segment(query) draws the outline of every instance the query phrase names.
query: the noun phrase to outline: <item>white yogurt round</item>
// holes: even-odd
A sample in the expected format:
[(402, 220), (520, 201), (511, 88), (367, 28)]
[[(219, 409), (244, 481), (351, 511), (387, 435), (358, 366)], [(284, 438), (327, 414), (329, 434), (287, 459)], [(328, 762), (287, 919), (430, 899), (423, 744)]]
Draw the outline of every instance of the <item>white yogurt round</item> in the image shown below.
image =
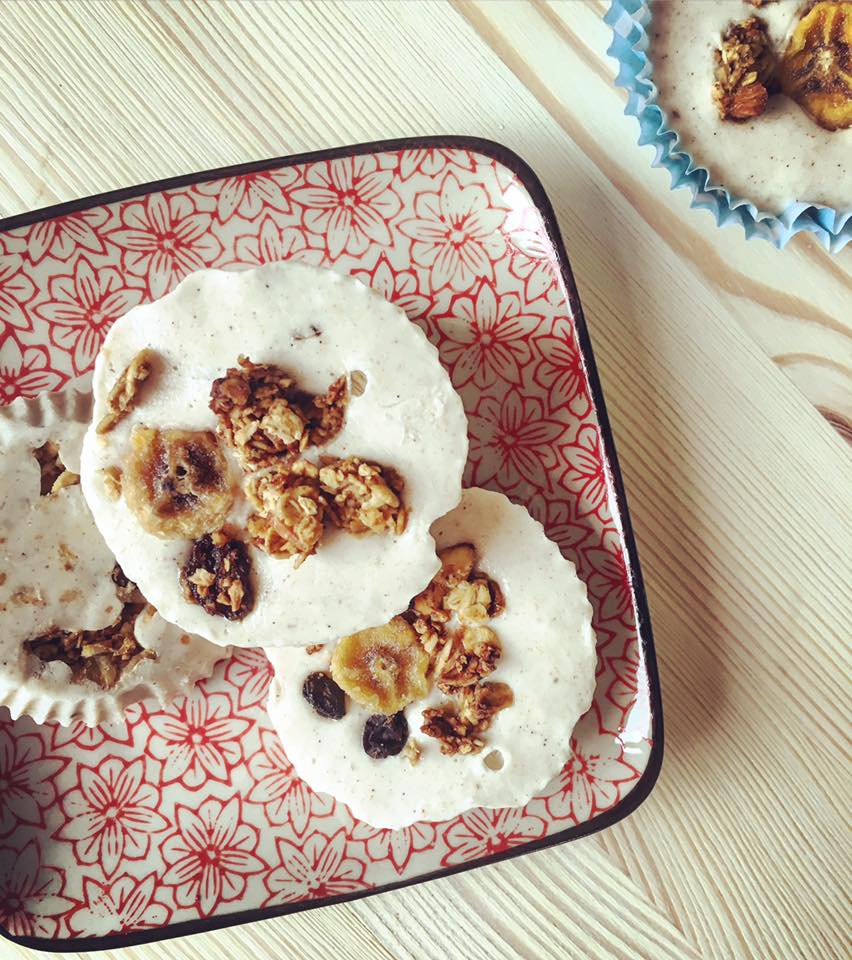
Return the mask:
[(439, 742), (419, 733), (422, 711), (447, 699), (437, 689), (404, 710), (410, 731), (422, 751), (416, 766), (403, 754), (379, 760), (368, 757), (362, 746), (363, 728), (370, 711), (347, 699), (347, 714), (339, 721), (319, 716), (301, 694), (306, 675), (328, 669), (333, 644), (312, 655), (295, 649), (266, 651), (275, 671), (267, 708), (297, 774), (315, 790), (328, 793), (349, 806), (354, 816), (378, 827), (398, 828), (419, 820), (446, 820), (474, 806), (522, 806), (562, 768), (570, 753), (570, 737), (575, 723), (591, 704), (595, 681), (596, 650), (587, 593), (574, 568), (525, 509), (497, 493), (475, 488), (466, 490), (458, 507), (433, 525), (438, 548), (462, 542), (471, 542), (478, 551), (477, 568), (499, 584), (505, 598), (505, 611), (488, 623), (501, 641), (503, 653), (496, 670), (487, 679), (510, 685), (515, 703), (496, 714), (484, 735), (485, 747), (477, 754), (442, 756)]
[[(386, 621), (426, 584), (439, 567), (429, 526), (458, 502), (467, 450), (467, 426), (463, 408), (432, 346), (405, 313), (356, 280), (326, 270), (295, 263), (278, 263), (243, 272), (204, 270), (187, 277), (169, 296), (131, 311), (114, 324), (96, 361), (94, 425), (104, 415), (107, 392), (135, 355), (147, 347), (158, 355), (158, 369), (144, 385), (137, 407), (110, 432), (99, 436), (92, 426), (85, 439), (82, 462), (83, 489), (102, 534), (124, 569), (167, 620), (220, 644), (309, 646)], [(125, 462), (133, 426), (214, 431), (217, 421), (209, 405), (211, 383), (235, 365), (240, 353), (255, 362), (281, 365), (307, 392), (323, 393), (336, 378), (359, 371), (367, 377), (364, 393), (350, 398), (343, 431), (320, 451), (307, 449), (305, 456), (359, 457), (397, 470), (404, 479), (408, 523), (402, 534), (354, 536), (329, 527), (318, 551), (299, 566), (249, 545), (257, 592), (253, 609), (242, 621), (228, 621), (185, 599), (177, 575), (191, 548), (188, 540), (163, 540), (144, 531), (122, 497), (112, 500), (105, 489), (102, 471)], [(227, 522), (242, 526), (249, 510), (243, 494), (238, 494)], [(236, 477), (241, 471), (231, 451), (225, 450)]]
[(669, 125), (680, 136), (680, 148), (692, 155), (695, 163), (709, 170), (711, 183), (723, 186), (734, 195), (750, 200), (762, 211), (776, 216), (793, 202), (818, 203), (842, 209), (852, 206), (852, 128), (831, 132), (820, 128), (793, 100), (781, 95), (771, 96), (765, 114), (746, 122), (721, 121), (710, 94), (714, 80), (714, 51), (719, 47), (722, 35), (730, 23), (757, 16), (765, 20), (779, 56), (784, 52), (788, 36), (796, 22), (801, 0), (778, 0), (757, 9), (743, 0), (655, 0), (651, 3), (652, 19), (648, 27), (651, 60), (659, 105), (667, 112)]
[(64, 723), (79, 720), (91, 725), (120, 717), (128, 705), (152, 697), (164, 702), (190, 689), (195, 680), (208, 675), (227, 652), (166, 622), (150, 606), (140, 613), (133, 628), (138, 645), (155, 653), (155, 658), (140, 660), (107, 691), (87, 680), (73, 682), (69, 666), (60, 660), (45, 663), (25, 649), (25, 643), (54, 630), (74, 631), (103, 629), (117, 620), (123, 608), (112, 575), (116, 560), (97, 530), (78, 483), (46, 496), (40, 495), (40, 469), (33, 452), (49, 439), (58, 445), (61, 462), (74, 473), (80, 470), (80, 450), (91, 406), (89, 399), (71, 392), (30, 401), (18, 400), (0, 411), (0, 703), (9, 707), (13, 718), (26, 713), (39, 722), (50, 719)]

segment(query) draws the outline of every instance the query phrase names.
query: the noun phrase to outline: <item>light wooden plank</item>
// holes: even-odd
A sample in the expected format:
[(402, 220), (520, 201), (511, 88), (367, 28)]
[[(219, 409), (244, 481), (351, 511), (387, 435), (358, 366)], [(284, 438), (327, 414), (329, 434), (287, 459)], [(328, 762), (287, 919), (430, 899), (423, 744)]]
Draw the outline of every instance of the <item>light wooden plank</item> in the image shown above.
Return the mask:
[[(125, 960), (186, 960), (197, 957), (519, 957), (839, 958), (848, 955), (848, 865), (843, 854), (850, 785), (845, 775), (852, 567), (852, 454), (816, 407), (841, 424), (852, 421), (852, 248), (832, 259), (805, 237), (782, 253), (711, 225), (635, 145), (636, 123), (621, 116), (624, 96), (611, 86), (601, 2), (325, 2), (319, 3), (5, 2), (0, 7), (7, 56), (0, 68), (0, 214), (132, 183), (237, 161), (380, 137), (445, 131), (484, 135), (508, 143), (532, 163), (553, 199), (583, 298), (621, 456), (654, 617), (666, 706), (667, 756), (659, 786), (639, 813), (600, 836), (477, 872), (355, 903), (232, 930), (99, 956)], [(13, 958), (30, 955), (4, 944)]]

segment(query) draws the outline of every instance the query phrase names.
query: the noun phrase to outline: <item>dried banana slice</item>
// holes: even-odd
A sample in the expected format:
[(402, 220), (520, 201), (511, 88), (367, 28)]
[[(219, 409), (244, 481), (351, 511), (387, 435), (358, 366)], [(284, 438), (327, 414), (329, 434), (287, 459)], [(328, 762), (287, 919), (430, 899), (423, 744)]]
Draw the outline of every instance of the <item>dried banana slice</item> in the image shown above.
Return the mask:
[(830, 131), (852, 127), (852, 3), (845, 0), (834, 2), (817, 2), (796, 26), (783, 57), (781, 67), (781, 79), (783, 91), (797, 102), (816, 123)]
[(161, 430), (137, 425), (130, 438), (131, 451), (123, 478), (123, 489), (128, 507), (145, 530), (161, 539), (194, 539), (221, 527), (235, 499), (226, 463), (215, 434), (209, 431)]
[(388, 715), (396, 713), (413, 701), (426, 695), (429, 688), (426, 676), (430, 660), (412, 627), (400, 617), (396, 617), (386, 625), (367, 629), (341, 639), (335, 648), (331, 661), (331, 671), (334, 681), (356, 702), (376, 712)]

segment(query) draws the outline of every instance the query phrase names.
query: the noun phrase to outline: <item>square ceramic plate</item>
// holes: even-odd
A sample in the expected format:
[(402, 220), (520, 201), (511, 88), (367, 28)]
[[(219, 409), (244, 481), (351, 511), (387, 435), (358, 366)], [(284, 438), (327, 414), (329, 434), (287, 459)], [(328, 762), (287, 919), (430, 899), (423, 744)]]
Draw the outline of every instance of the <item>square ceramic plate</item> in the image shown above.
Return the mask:
[(465, 482), (498, 489), (527, 506), (579, 568), (594, 604), (599, 657), (595, 702), (565, 747), (571, 758), (550, 785), (523, 809), (471, 811), (447, 823), (422, 823), (399, 831), (377, 830), (354, 820), (344, 805), (310, 791), (294, 774), (263, 708), (270, 672), (262, 651), (238, 651), (186, 700), (162, 710), (142, 703), (121, 723), (96, 728), (41, 726), (0, 713), (0, 930), (23, 945), (54, 951), (120, 947), (351, 899), (513, 856), (598, 831), (634, 811), (655, 784), (662, 756), (662, 713), (649, 618), (621, 479), (581, 307), (551, 205), (534, 173), (505, 147), (475, 139), (442, 137), (368, 144), (211, 171), (77, 201), (0, 222), (0, 400), (73, 386), (86, 387), (100, 341), (114, 319), (141, 302), (162, 296), (189, 272), (202, 267), (239, 268), (292, 257), (353, 274), (399, 304), (436, 344), (470, 417), (470, 454)]

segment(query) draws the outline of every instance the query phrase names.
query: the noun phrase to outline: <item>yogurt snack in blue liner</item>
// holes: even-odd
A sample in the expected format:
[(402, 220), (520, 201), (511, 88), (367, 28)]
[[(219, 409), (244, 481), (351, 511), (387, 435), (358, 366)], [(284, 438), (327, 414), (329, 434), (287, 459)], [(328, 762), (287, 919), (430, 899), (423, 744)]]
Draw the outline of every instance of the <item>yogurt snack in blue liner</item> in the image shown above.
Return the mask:
[(627, 109), (639, 116), (643, 129), (642, 141), (658, 144), (658, 160), (672, 170), (673, 186), (690, 185), (697, 205), (711, 208), (720, 224), (739, 220), (748, 234), (765, 236), (781, 246), (800, 228), (814, 232), (832, 249), (841, 249), (852, 232), (852, 168), (852, 73), (847, 46), (852, 39), (852, 5), (848, 2), (799, 2), (795, 0), (721, 0), (709, 4), (668, 1), (645, 3), (615, 3), (608, 17), (619, 35), (611, 51), (619, 55), (622, 65), (619, 81), (635, 90)]
[(128, 705), (151, 697), (163, 703), (189, 691), (196, 680), (208, 676), (227, 651), (166, 622), (125, 576), (97, 530), (79, 484), (80, 450), (91, 412), (91, 397), (71, 391), (30, 400), (19, 399), (0, 410), (0, 704), (9, 707), (13, 718), (25, 713), (40, 723), (50, 719), (65, 724), (80, 720), (89, 726), (120, 718)]
[(123, 569), (170, 622), (219, 644), (303, 646), (332, 639), (390, 619), (440, 568), (429, 526), (458, 503), (467, 448), (467, 425), (462, 405), (433, 347), (404, 312), (356, 280), (328, 270), (290, 262), (244, 271), (199, 270), (161, 300), (135, 308), (113, 325), (96, 360), (94, 417), (82, 449), (82, 486), (99, 528)]
[(464, 490), (460, 504), (432, 527), (443, 566), (432, 582), (388, 623), (325, 644), (301, 649), (266, 650), (275, 671), (267, 708), (297, 774), (314, 789), (330, 794), (350, 808), (354, 816), (380, 828), (399, 828), (419, 820), (446, 820), (474, 806), (523, 806), (557, 774), (570, 755), (570, 737), (577, 720), (591, 705), (595, 681), (596, 654), (591, 605), (575, 569), (525, 509), (497, 493), (475, 488)]

